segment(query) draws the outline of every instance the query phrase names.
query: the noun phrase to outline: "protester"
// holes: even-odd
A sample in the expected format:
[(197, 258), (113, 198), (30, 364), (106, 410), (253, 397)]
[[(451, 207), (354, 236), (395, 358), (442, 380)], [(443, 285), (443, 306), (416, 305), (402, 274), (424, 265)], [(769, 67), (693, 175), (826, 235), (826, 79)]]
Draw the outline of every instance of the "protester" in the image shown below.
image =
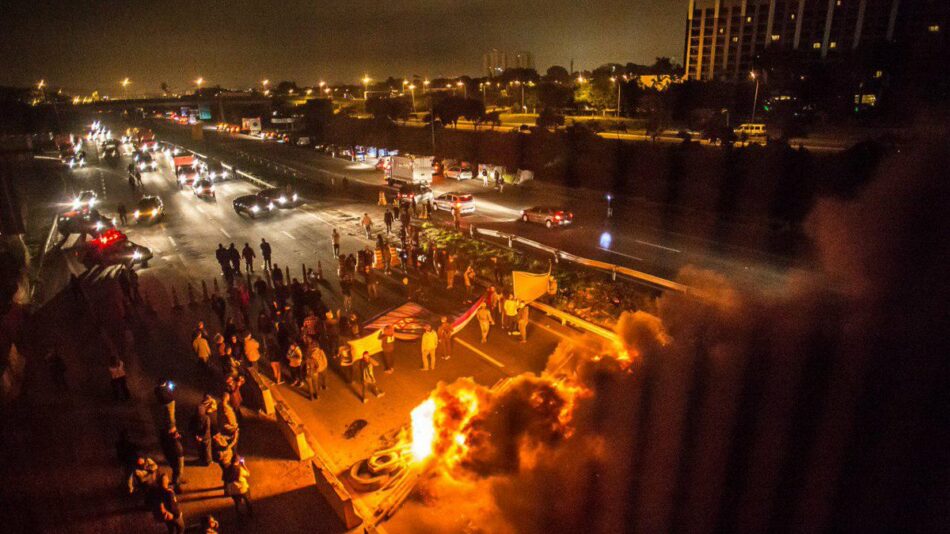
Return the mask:
[(529, 321), (529, 307), (522, 302), (518, 311), (517, 322), (518, 331), (521, 337), (520, 343), (526, 343), (527, 339), (527, 329)]
[(241, 256), (234, 243), (232, 242), (229, 246), (227, 250), (230, 266), (233, 272), (239, 274), (241, 273), (240, 264)]
[(486, 303), (484, 301), (479, 307), (476, 313), (476, 318), (479, 324), (481, 335), (481, 343), (486, 343), (489, 333), (491, 324), (494, 325), (494, 321)]
[(504, 302), (503, 307), (504, 315), (503, 326), (510, 334), (517, 335), (517, 317), (519, 306), (519, 302), (512, 294), (508, 294)]
[(239, 429), (239, 423), (232, 403), (231, 394), (226, 390), (222, 395), (222, 400), (220, 404), (219, 421), (219, 427), (221, 431), (232, 440), (232, 444), (236, 445), (238, 439)]
[(218, 527), (219, 529), (219, 523), (211, 514), (202, 517), (199, 534), (219, 534)]
[(388, 209), (384, 213), (384, 222), (386, 229), (387, 235), (392, 233), (392, 227), (394, 220), (392, 213)]
[(218, 464), (223, 472), (230, 463), (234, 455), (234, 449), (236, 445), (236, 439), (227, 435), (223, 432), (218, 432), (213, 435), (212, 440), (212, 460)]
[(263, 261), (263, 265), (265, 270), (272, 270), (271, 260), (271, 256), (272, 252), (271, 245), (263, 237), (259, 246), (260, 248)]
[(253, 512), (250, 495), (250, 488), (248, 480), (250, 473), (245, 464), (244, 459), (234, 454), (229, 466), (225, 470), (223, 476), (226, 494), (231, 497), (234, 503), (236, 513), (240, 518), (240, 502), (244, 503), (248, 516), (253, 517)]
[(174, 489), (175, 493), (181, 493), (181, 487), (186, 481), (182, 479), (182, 475), (184, 467), (184, 452), (181, 440), (181, 436), (176, 427), (160, 435), (160, 445), (167, 462), (172, 470), (172, 478), (171, 482)]
[(157, 500), (158, 505), (157, 514), (164, 523), (170, 534), (183, 534), (185, 530), (185, 525), (182, 512), (178, 503), (176, 493), (178, 492), (170, 486), (169, 479), (167, 474), (161, 474), (159, 478), (159, 486), (158, 490), (159, 496)]
[(279, 266), (275, 263), (274, 263), (271, 270), (271, 278), (274, 286), (276, 287), (282, 285), (284, 280), (284, 276), (283, 272)]
[(424, 328), (424, 332), (421, 338), (421, 350), (423, 371), (434, 370), (436, 359), (436, 352), (439, 342), (438, 334), (433, 330), (431, 325), (426, 324)]
[(139, 456), (136, 461), (136, 464), (128, 479), (127, 484), (129, 495), (139, 495), (145, 501), (150, 497), (149, 493), (157, 484), (159, 472), (159, 468), (155, 461), (146, 456)]
[(287, 358), (291, 373), (292, 386), (297, 386), (301, 385), (302, 381), (301, 367), (303, 362), (303, 357), (302, 352), (297, 342), (294, 339), (290, 344), (287, 354)]
[(261, 356), (260, 351), (260, 343), (252, 337), (252, 336), (249, 330), (245, 335), (244, 340), (244, 356), (248, 363), (248, 367), (257, 371), (259, 361)]
[(365, 276), (367, 289), (367, 293), (369, 300), (374, 300), (379, 297), (379, 279), (377, 275), (370, 265), (365, 266)]
[(374, 367), (380, 364), (371, 357), (368, 351), (364, 351), (359, 359), (356, 363), (361, 386), (361, 402), (366, 403), (366, 391), (369, 390), (378, 398), (384, 397), (384, 392), (380, 391), (377, 385), (374, 371)]
[(368, 214), (369, 213), (364, 213), (361, 219), (361, 225), (365, 232), (365, 235), (367, 239), (371, 238), (372, 230), (372, 221)]
[(337, 354), (337, 361), (340, 368), (341, 374), (347, 383), (352, 383), (354, 379), (353, 372), (354, 359), (349, 344), (345, 343), (339, 347)]
[(194, 435), (200, 463), (205, 466), (210, 465), (212, 458), (212, 438), (215, 433), (215, 425), (212, 417), (217, 413), (217, 403), (210, 393), (205, 393), (203, 400), (197, 407), (195, 419), (193, 426)]
[(447, 360), (451, 358), (452, 350), (452, 338), (454, 331), (451, 323), (448, 322), (448, 318), (446, 316), (442, 316), (440, 320), (440, 325), (437, 332), (439, 343), (439, 348), (443, 359)]
[(209, 345), (208, 340), (200, 331), (196, 331), (192, 345), (195, 355), (202, 364), (207, 365), (211, 354), (211, 349)]
[(125, 401), (130, 399), (131, 395), (127, 383), (127, 378), (123, 361), (117, 356), (113, 356), (109, 368), (111, 380), (111, 385), (114, 399), (118, 401)]
[(335, 257), (340, 257), (340, 235), (336, 228), (332, 228), (331, 239), (333, 255)]
[(385, 372), (388, 374), (393, 372), (394, 366), (395, 336), (395, 329), (393, 325), (389, 324), (384, 327), (380, 333), (381, 342)]
[(224, 299), (216, 291), (211, 297), (210, 306), (218, 318), (223, 328), (225, 324), (226, 303)]
[(325, 352), (315, 343), (311, 343), (308, 347), (308, 353), (306, 361), (307, 387), (310, 401), (318, 399), (320, 390), (326, 390), (326, 373), (328, 362)]
[(466, 296), (470, 298), (473, 292), (476, 274), (474, 268), (470, 262), (466, 268), (463, 274), (463, 280), (465, 288)]
[(254, 259), (256, 258), (256, 254), (251, 246), (246, 242), (241, 252), (241, 255), (244, 260), (245, 264), (245, 271), (248, 273), (254, 273)]

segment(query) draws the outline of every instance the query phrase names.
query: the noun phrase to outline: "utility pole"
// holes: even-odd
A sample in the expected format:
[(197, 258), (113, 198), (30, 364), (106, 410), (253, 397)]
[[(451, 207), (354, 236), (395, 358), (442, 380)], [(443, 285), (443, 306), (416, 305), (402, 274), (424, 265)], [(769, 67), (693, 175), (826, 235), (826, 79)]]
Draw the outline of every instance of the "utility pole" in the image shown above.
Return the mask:
[(750, 76), (755, 82), (755, 87), (753, 104), (751, 118), (750, 122), (754, 123), (755, 119), (755, 115), (757, 106), (757, 101), (759, 90), (759, 80), (754, 71), (750, 72)]

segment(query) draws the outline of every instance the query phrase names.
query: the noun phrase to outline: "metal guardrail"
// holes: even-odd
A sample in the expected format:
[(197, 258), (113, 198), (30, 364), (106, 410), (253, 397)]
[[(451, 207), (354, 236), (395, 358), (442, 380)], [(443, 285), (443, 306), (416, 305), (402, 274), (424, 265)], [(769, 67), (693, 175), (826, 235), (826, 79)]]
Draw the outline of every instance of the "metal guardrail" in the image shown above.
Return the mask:
[(617, 334), (608, 329), (576, 316), (560, 310), (552, 306), (534, 300), (527, 305), (560, 320), (562, 324), (569, 324), (573, 326), (602, 337), (610, 341), (619, 343), (620, 340)]
[(685, 285), (653, 275), (625, 267), (582, 257), (562, 251), (550, 246), (525, 238), (489, 229), (475, 228), (476, 233), (509, 241), (509, 246), (514, 243), (519, 243), (551, 254), (558, 259), (601, 270), (615, 275), (618, 274), (663, 288), (687, 294), (692, 294), (691, 288)]
[[(250, 182), (263, 188), (273, 188), (278, 186), (251, 174), (245, 171), (237, 170), (231, 165), (226, 164), (222, 161), (222, 166), (232, 172)], [(173, 143), (167, 141), (163, 141), (164, 144), (171, 147), (178, 148), (189, 152), (203, 160), (217, 159), (221, 162), (220, 158), (213, 158), (184, 146)]]

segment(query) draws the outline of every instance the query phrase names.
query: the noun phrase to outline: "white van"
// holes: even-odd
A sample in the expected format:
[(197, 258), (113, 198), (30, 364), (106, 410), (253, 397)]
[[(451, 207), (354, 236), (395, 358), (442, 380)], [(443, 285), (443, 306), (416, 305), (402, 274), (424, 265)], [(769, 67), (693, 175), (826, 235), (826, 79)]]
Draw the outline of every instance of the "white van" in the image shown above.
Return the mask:
[(766, 125), (763, 123), (744, 123), (734, 130), (734, 131), (740, 142), (744, 141), (750, 144), (765, 144), (767, 140)]

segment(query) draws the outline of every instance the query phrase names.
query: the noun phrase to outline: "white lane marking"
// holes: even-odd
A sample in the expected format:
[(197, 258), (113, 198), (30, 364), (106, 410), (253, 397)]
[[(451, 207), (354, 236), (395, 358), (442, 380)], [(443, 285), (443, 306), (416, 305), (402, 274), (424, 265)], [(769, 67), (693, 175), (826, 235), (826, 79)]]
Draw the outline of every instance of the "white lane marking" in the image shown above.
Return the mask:
[(456, 336), (455, 341), (461, 345), (467, 348), (476, 354), (476, 355), (490, 363), (500, 368), (505, 368), (504, 364), (495, 359), (463, 340), (459, 339)]
[(171, 236), (167, 236), (168, 239), (171, 243), (173, 247), (177, 247), (177, 245), (175, 241)]
[(231, 238), (230, 234), (224, 230), (225, 229), (219, 227), (218, 230), (229, 239)]
[(615, 251), (602, 247), (599, 246), (598, 249), (614, 254), (632, 259), (638, 261), (643, 261), (643, 259), (638, 257), (637, 257), (627, 254)]
[(634, 240), (638, 243), (643, 245), (650, 246), (661, 249), (677, 253), (681, 252), (680, 250), (664, 246), (657, 244), (644, 241), (640, 240)]
[(282, 233), (288, 237), (293, 240), (296, 240), (296, 238), (292, 235), (286, 231), (281, 231)]

